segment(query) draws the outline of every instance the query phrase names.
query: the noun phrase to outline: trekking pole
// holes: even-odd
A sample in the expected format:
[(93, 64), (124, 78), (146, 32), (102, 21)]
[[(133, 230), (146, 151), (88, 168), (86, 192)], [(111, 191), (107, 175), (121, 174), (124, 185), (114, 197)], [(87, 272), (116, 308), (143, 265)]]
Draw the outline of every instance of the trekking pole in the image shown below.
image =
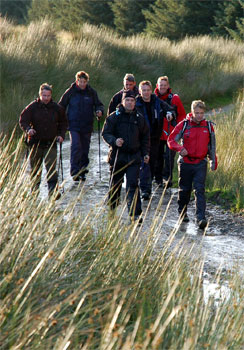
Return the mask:
[(100, 139), (100, 119), (98, 119), (98, 136), (99, 152), (99, 177), (101, 181), (101, 154)]
[[(58, 172), (58, 177), (59, 175), (59, 171), (61, 168), (61, 176), (62, 184), (64, 180), (63, 171), (63, 166), (62, 151), (62, 143), (59, 143), (60, 148), (59, 157)], [(64, 193), (64, 186), (63, 184), (62, 193)]]
[[(169, 174), (168, 183), (169, 185), (170, 181), (172, 181), (171, 175), (172, 177), (171, 171), (172, 173), (171, 158), (171, 151), (168, 145), (167, 144), (168, 149), (169, 165)], [(168, 121), (168, 138), (170, 134), (170, 121)], [(170, 188), (170, 195), (171, 193), (171, 186)]]

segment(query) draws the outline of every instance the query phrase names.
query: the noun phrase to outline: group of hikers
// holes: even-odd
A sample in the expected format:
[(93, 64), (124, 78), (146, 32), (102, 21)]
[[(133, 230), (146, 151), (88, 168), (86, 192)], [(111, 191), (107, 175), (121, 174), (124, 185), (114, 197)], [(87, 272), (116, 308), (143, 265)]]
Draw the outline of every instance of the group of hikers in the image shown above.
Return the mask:
[[(107, 115), (102, 132), (103, 139), (109, 146), (108, 162), (110, 167), (109, 196), (108, 205), (113, 212), (119, 204), (121, 189), (124, 178), (126, 175), (126, 198), (129, 215), (132, 221), (142, 222), (141, 198), (147, 201), (151, 196), (153, 180), (160, 187), (172, 187), (172, 181), (175, 153), (179, 153), (178, 165), (179, 169), (178, 211), (181, 221), (189, 222), (187, 211), (193, 185), (195, 193), (196, 211), (196, 224), (203, 230), (207, 224), (205, 213), (206, 206), (205, 193), (205, 184), (207, 169), (207, 158), (209, 158), (211, 171), (217, 169), (216, 147), (214, 129), (212, 123), (205, 120), (205, 103), (200, 100), (193, 101), (191, 107), (191, 113), (186, 115), (183, 105), (178, 95), (172, 93), (167, 75), (159, 77), (154, 92), (151, 82), (147, 80), (141, 81), (137, 88), (134, 74), (126, 74), (123, 80), (123, 88), (113, 96), (109, 104)], [(61, 195), (58, 189), (58, 174), (56, 169), (57, 155), (57, 142), (61, 144), (64, 140), (66, 131), (69, 130), (71, 143), (70, 174), (75, 182), (85, 181), (88, 172), (90, 140), (93, 129), (94, 113), (99, 122), (104, 113), (104, 106), (96, 92), (89, 84), (89, 75), (84, 71), (78, 71), (75, 76), (75, 81), (64, 93), (58, 103), (52, 101), (52, 86), (46, 83), (41, 85), (39, 91), (39, 97), (28, 105), (21, 113), (19, 123), (26, 136), (26, 142), (31, 150), (30, 155), (31, 176), (33, 180), (32, 191), (39, 191), (43, 159), (46, 167), (49, 196), (54, 196), (57, 200)]]

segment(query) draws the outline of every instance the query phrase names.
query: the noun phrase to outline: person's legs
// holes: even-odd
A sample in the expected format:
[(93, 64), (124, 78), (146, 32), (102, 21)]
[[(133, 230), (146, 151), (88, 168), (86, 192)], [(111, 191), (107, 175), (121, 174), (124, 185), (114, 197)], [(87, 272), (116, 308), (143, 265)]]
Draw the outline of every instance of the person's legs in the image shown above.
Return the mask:
[(121, 191), (123, 181), (125, 170), (119, 170), (123, 168), (123, 165), (119, 164), (118, 163), (115, 167), (111, 166), (110, 167), (110, 180), (109, 199), (108, 203), (109, 205), (111, 210), (115, 209), (119, 204)]
[(187, 212), (187, 206), (190, 200), (190, 197), (192, 188), (193, 172), (192, 165), (190, 164), (184, 163), (180, 163), (179, 166), (179, 181), (178, 202), (178, 212), (181, 214), (186, 214)]
[(205, 194), (205, 185), (207, 170), (207, 162), (204, 160), (200, 162), (201, 163), (195, 165), (195, 170), (193, 180), (193, 184), (195, 196), (196, 212), (196, 218), (198, 222), (205, 218), (206, 203)]
[(37, 145), (36, 145), (32, 147), (30, 157), (31, 174), (32, 184), (32, 191), (36, 191), (39, 190), (40, 185), (41, 181), (42, 166), (43, 158), (43, 149), (42, 149)]
[(58, 176), (56, 168), (57, 158), (57, 148), (55, 143), (50, 149), (45, 149), (45, 156), (44, 160), (47, 173), (47, 179), (49, 195), (53, 195), (52, 194), (56, 187), (58, 182)]
[(165, 147), (166, 145), (165, 156), (165, 163), (163, 171), (163, 178), (165, 182), (168, 182), (168, 187), (172, 186), (173, 169), (174, 165), (174, 160), (176, 152), (169, 149), (169, 148), (166, 142)]
[(140, 181), (140, 187), (142, 194), (142, 198), (145, 199), (149, 199), (151, 192), (152, 186), (152, 182), (150, 166), (149, 164), (144, 163), (144, 161), (142, 161), (140, 169), (140, 175), (139, 173)]
[(75, 131), (70, 131), (71, 149), (71, 156), (70, 160), (71, 168), (70, 170), (71, 176), (79, 175), (79, 174), (81, 167), (82, 148), (81, 147), (81, 136), (79, 132)]
[(155, 170), (155, 178), (156, 182), (158, 185), (162, 184), (163, 180), (163, 176), (164, 162), (164, 152), (165, 142), (164, 140), (160, 140), (158, 152), (158, 155)]
[(85, 134), (81, 134), (81, 158), (80, 169), (87, 168), (87, 167), (89, 163), (89, 157), (88, 159), (89, 151), (90, 147), (91, 133), (87, 133)]
[(126, 168), (126, 185), (127, 201), (128, 211), (130, 216), (139, 216), (142, 212), (141, 205), (140, 192), (138, 184), (139, 182), (140, 168), (140, 164), (134, 163), (133, 163)]

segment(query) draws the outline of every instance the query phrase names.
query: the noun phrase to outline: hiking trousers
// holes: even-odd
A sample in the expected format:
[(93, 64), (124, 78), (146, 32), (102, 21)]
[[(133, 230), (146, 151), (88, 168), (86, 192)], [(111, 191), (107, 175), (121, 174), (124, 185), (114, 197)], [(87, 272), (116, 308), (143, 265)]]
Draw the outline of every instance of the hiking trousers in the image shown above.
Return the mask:
[(187, 206), (189, 203), (192, 189), (192, 185), (193, 185), (195, 197), (195, 213), (197, 220), (201, 220), (205, 218), (206, 203), (205, 196), (205, 185), (207, 170), (207, 161), (203, 159), (200, 163), (196, 164), (183, 163), (179, 163), (178, 167), (179, 175), (179, 180), (178, 203), (178, 209), (179, 213), (187, 211)]
[(136, 163), (128, 164), (124, 162), (117, 162), (114, 168), (110, 165), (110, 183), (111, 185), (109, 191), (109, 204), (111, 209), (115, 209), (119, 204), (120, 199), (121, 191), (124, 175), (126, 176), (126, 198), (128, 210), (130, 216), (136, 216), (140, 215), (142, 211), (141, 207), (141, 203), (139, 187), (138, 185), (139, 179), (140, 164)]
[(31, 176), (33, 183), (32, 190), (38, 190), (41, 182), (42, 166), (44, 160), (45, 167), (47, 172), (47, 180), (49, 193), (53, 192), (57, 184), (58, 180), (58, 175), (56, 170), (57, 156), (57, 147), (55, 142), (50, 148), (50, 144), (44, 145), (34, 145), (31, 149), (30, 159), (31, 171)]
[(155, 179), (157, 183), (162, 183), (164, 179), (166, 181), (170, 180), (168, 181), (172, 184), (173, 171), (174, 165), (174, 161), (176, 153), (175, 151), (169, 149), (168, 145), (166, 140), (160, 140), (158, 155), (155, 172)]
[(91, 133), (83, 133), (75, 131), (70, 131), (71, 147), (71, 154), (70, 163), (71, 167), (70, 172), (72, 177), (81, 173), (83, 169), (85, 170), (89, 163), (89, 160), (88, 156), (90, 147)]

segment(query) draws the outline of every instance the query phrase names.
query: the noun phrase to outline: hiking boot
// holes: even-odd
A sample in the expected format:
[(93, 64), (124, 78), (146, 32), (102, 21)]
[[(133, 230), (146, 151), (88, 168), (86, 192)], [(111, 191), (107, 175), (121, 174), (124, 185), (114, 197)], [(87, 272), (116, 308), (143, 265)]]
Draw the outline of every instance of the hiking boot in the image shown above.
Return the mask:
[(150, 196), (151, 195), (147, 192), (142, 192), (142, 199), (145, 200), (149, 200)]
[(186, 213), (183, 217), (182, 223), (183, 222), (185, 222), (186, 223), (190, 221), (190, 220), (187, 214)]
[(200, 220), (197, 220), (197, 224), (200, 229), (204, 229), (207, 225), (207, 220), (204, 218)]

